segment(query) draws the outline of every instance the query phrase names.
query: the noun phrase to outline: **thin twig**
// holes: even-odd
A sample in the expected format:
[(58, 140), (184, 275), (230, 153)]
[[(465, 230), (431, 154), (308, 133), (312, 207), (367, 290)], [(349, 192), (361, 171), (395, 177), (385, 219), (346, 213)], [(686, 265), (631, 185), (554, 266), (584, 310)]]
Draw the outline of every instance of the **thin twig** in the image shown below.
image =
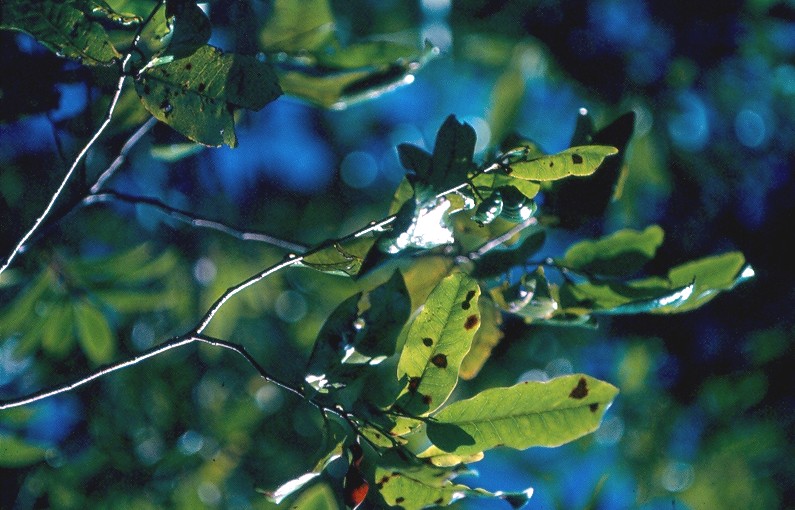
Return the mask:
[(489, 241), (473, 252), (468, 255), (470, 259), (474, 260), (482, 256), (493, 249), (499, 246), (512, 237), (530, 226), (538, 223), (537, 217), (531, 217), (516, 225), (501, 235)]
[(90, 189), (90, 193), (94, 194), (98, 193), (101, 188), (104, 184), (116, 171), (124, 162), (128, 154), (132, 148), (157, 122), (156, 117), (151, 117), (148, 121), (141, 126), (125, 143), (120, 150), (119, 154), (103, 173), (99, 177)]
[(103, 122), (88, 142), (78, 154), (46, 207), (36, 220), (33, 225), (22, 237), (13, 249), (0, 268), (0, 274), (5, 271), (16, 257), (29, 238), (33, 235), (51, 211), (63, 192), (79, 164), (93, 145), (99, 138), (111, 121), (112, 115), (122, 91), (126, 76), (120, 76), (116, 89), (109, 106)]
[(113, 190), (107, 190), (100, 193), (94, 193), (87, 196), (82, 201), (84, 205), (90, 205), (115, 201), (123, 202), (136, 205), (140, 204), (154, 207), (173, 219), (186, 223), (194, 227), (211, 229), (216, 230), (241, 240), (262, 242), (285, 250), (302, 253), (309, 249), (303, 245), (280, 239), (265, 233), (252, 231), (244, 231), (221, 222), (200, 217), (191, 213), (170, 206), (152, 197), (130, 195)]

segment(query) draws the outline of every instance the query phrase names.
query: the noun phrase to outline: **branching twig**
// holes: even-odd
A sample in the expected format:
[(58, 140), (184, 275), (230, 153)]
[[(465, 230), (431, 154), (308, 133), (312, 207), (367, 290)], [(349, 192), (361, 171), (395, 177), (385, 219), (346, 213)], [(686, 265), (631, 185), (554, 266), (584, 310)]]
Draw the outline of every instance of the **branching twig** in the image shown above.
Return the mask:
[(116, 171), (124, 162), (128, 154), (132, 148), (157, 122), (156, 117), (151, 117), (148, 121), (141, 126), (125, 143), (120, 150), (118, 155), (103, 173), (97, 179), (90, 189), (91, 194), (98, 193), (104, 184)]
[(170, 206), (152, 197), (136, 196), (123, 193), (113, 190), (107, 190), (97, 193), (93, 193), (85, 197), (82, 202), (85, 205), (118, 201), (136, 205), (141, 204), (156, 208), (168, 216), (172, 218), (198, 228), (206, 228), (216, 230), (241, 240), (262, 242), (290, 251), (302, 253), (308, 250), (306, 246), (280, 239), (265, 233), (252, 231), (244, 231), (215, 220), (210, 220)]

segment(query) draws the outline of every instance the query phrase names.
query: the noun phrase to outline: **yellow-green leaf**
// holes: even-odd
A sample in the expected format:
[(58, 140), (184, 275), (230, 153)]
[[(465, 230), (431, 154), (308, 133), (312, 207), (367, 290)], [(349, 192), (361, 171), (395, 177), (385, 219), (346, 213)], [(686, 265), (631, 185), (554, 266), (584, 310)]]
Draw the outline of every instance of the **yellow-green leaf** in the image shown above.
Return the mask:
[(107, 363), (112, 359), (115, 349), (115, 340), (107, 320), (101, 312), (88, 302), (80, 301), (74, 304), (74, 314), (79, 343), (87, 357), (95, 364)]
[(469, 399), (456, 402), (442, 409), (427, 426), (428, 437), (441, 450), (458, 455), (470, 455), (499, 446), (505, 446), (521, 450), (534, 446), (558, 446), (576, 439), (597, 429), (605, 411), (618, 393), (618, 389), (610, 384), (582, 374), (574, 374), (553, 379), (547, 382), (528, 381), (509, 387), (487, 389)]
[(616, 148), (608, 146), (593, 145), (573, 147), (557, 154), (543, 156), (524, 161), (515, 162), (510, 165), (511, 171), (510, 175), (517, 178), (535, 181), (551, 181), (573, 176), (587, 176), (596, 171), (606, 157), (613, 155), (618, 152)]
[(447, 399), (457, 384), (460, 365), (464, 357), (469, 350), (474, 336), (480, 324), (480, 313), (478, 307), (479, 288), (475, 280), (462, 273), (454, 273), (441, 281), (433, 290), (423, 308), (411, 326), (398, 365), (397, 375), (407, 386), (395, 405), (410, 415), (417, 416), (426, 415), (439, 408)]
[(28, 443), (16, 437), (8, 435), (0, 435), (0, 466), (8, 468), (17, 468), (26, 466), (37, 462), (43, 459), (45, 455), (45, 449), (41, 447)]

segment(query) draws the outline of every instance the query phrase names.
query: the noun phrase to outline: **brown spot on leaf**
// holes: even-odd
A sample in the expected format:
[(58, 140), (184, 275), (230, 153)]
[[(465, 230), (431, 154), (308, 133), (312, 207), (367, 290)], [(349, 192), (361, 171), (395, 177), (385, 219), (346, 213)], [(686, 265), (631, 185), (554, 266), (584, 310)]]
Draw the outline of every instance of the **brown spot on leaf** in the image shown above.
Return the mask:
[(185, 66), (185, 70), (186, 70), (190, 71), (192, 68), (192, 63), (187, 63)]
[(432, 357), (430, 361), (434, 365), (439, 368), (445, 368), (448, 366), (447, 355), (439, 353)]
[(577, 386), (570, 392), (569, 397), (576, 399), (581, 399), (585, 398), (588, 394), (587, 382), (585, 378), (581, 377), (578, 382)]
[(581, 155), (574, 153), (572, 155), (571, 153), (572, 162), (575, 164), (581, 164), (583, 163), (583, 159)]
[(554, 167), (554, 162), (552, 161), (550, 161), (549, 166), (550, 168)]
[(599, 403), (593, 403), (589, 405), (589, 407), (590, 411), (595, 413), (597, 411), (599, 407)]
[(433, 341), (431, 338), (427, 337), (422, 339), (422, 341), (424, 345), (430, 347), (433, 345)]
[(464, 327), (466, 330), (470, 330), (477, 326), (478, 325), (480, 320), (478, 316), (473, 314), (468, 317), (465, 322)]
[(423, 395), (422, 398), (423, 402), (427, 405), (429, 405), (432, 403), (432, 399), (431, 395)]
[(416, 392), (419, 386), (421, 379), (420, 377), (411, 377), (409, 380), (408, 386), (408, 390), (411, 392)]

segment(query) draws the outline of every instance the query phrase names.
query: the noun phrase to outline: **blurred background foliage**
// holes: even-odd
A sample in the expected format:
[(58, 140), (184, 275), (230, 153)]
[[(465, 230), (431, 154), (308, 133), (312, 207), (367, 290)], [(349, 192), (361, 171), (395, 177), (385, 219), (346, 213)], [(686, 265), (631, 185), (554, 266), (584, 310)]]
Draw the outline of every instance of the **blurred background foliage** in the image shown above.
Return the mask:
[[(757, 278), (699, 310), (681, 315), (604, 318), (596, 330), (539, 327), (508, 318), (502, 325), (506, 336), (477, 378), (461, 385), (460, 392), (581, 371), (616, 384), (622, 390), (598, 432), (560, 448), (493, 452), (477, 465), (480, 486), (494, 490), (536, 489), (528, 509), (795, 508), (793, 332), (795, 323), (791, 253), (795, 148), (795, 3), (761, 0), (714, 2), (630, 0), (546, 1), (425, 0), (418, 2), (332, 1), (341, 43), (385, 32), (420, 45), (426, 38), (442, 51), (406, 86), (341, 110), (325, 110), (287, 96), (238, 118), (238, 149), (189, 147), (189, 156), (175, 159), (186, 139), (159, 124), (112, 182), (116, 190), (155, 197), (174, 207), (308, 245), (348, 233), (385, 214), (403, 173), (394, 146), (409, 142), (431, 150), (436, 129), (451, 112), (477, 129), (479, 152), (512, 129), (534, 140), (548, 153), (563, 150), (572, 136), (579, 109), (587, 108), (599, 128), (631, 109), (638, 116), (626, 163), (629, 171), (620, 200), (612, 204), (603, 222), (574, 232), (551, 230), (545, 250), (556, 257), (575, 239), (658, 222), (667, 234), (654, 265), (660, 271), (684, 261), (717, 252), (740, 249), (757, 271)], [(311, 467), (322, 439), (320, 418), (308, 405), (258, 378), (236, 355), (203, 346), (176, 350), (64, 395), (0, 415), (0, 508), (270, 508), (255, 488), (270, 489)], [(0, 345), (0, 395), (9, 398), (70, 379), (112, 356), (130, 355), (187, 329), (224, 289), (285, 256), (281, 250), (185, 226), (144, 205), (106, 204), (78, 209), (47, 230), (0, 280), (0, 296), (5, 307), (20, 291), (19, 283), (44, 273), (43, 292), (27, 320), (48, 323), (63, 296), (97, 296), (82, 307), (102, 311), (107, 321), (109, 352), (51, 349), (44, 339), (18, 354), (23, 338), (4, 338)], [(3, 31), (0, 76), (0, 252), (6, 253), (44, 207), (70, 159), (97, 124), (102, 92), (114, 86), (101, 73), (55, 57), (25, 35)], [(339, 302), (356, 291), (350, 280), (300, 269), (281, 272), (232, 300), (208, 332), (242, 344), (275, 375), (290, 381), (299, 376), (321, 322)], [(270, 2), (219, 0), (206, 4), (213, 28), (210, 44), (247, 53), (259, 51)], [(81, 179), (89, 181), (114, 158), (133, 126), (145, 119), (135, 97), (126, 107), (124, 100), (104, 142), (93, 149)], [(128, 294), (104, 295), (100, 268), (109, 257), (146, 252), (162, 265), (125, 283)], [(156, 302), (143, 313), (124, 313), (136, 297)], [(105, 271), (126, 273), (130, 268), (105, 262)], [(80, 340), (78, 318), (64, 332)], [(486, 508), (486, 504), (458, 502), (460, 508)]]

